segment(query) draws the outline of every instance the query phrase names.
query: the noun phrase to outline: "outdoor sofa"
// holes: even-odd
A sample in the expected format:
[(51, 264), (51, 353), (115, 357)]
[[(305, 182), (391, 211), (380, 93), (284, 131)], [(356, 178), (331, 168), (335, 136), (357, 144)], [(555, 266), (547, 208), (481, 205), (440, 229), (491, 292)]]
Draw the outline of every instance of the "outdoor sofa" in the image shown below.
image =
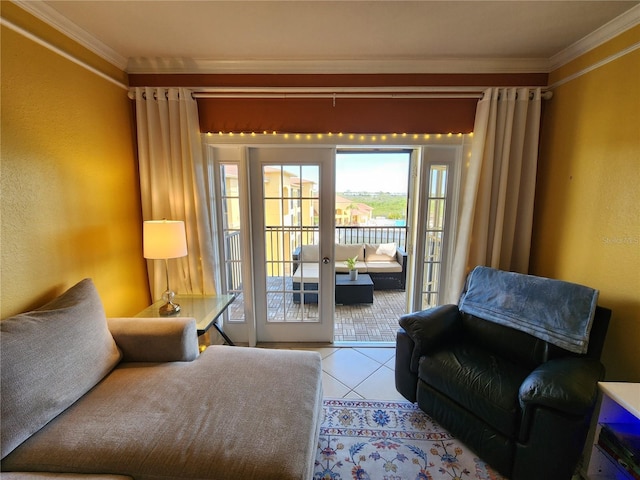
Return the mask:
[[(349, 258), (357, 257), (356, 268), (359, 273), (365, 273), (369, 275), (374, 285), (374, 290), (405, 290), (406, 283), (407, 253), (394, 243), (370, 244), (360, 243), (362, 244), (335, 244), (334, 257), (334, 264), (335, 272), (339, 274), (348, 274), (348, 268), (344, 262)], [(293, 251), (293, 290), (300, 290), (300, 285), (304, 284), (306, 290), (317, 290), (319, 275), (319, 245), (304, 245)], [(305, 293), (305, 302), (314, 301), (310, 298), (315, 295), (317, 303), (317, 295)], [(294, 293), (294, 303), (297, 298)]]
[(185, 479), (312, 479), (322, 405), (321, 358), (314, 352), (219, 346), (210, 346), (200, 354), (194, 318), (107, 319), (92, 280), (85, 279), (45, 306), (1, 321), (1, 468), (3, 479), (70, 478), (79, 475), (88, 478), (152, 480)]

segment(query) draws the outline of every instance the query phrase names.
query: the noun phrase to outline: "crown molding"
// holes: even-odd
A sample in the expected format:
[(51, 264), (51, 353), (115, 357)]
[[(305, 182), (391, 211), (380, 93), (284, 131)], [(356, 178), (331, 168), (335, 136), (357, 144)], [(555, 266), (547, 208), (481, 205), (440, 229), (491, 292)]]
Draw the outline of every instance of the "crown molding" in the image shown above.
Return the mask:
[(561, 67), (574, 60), (580, 56), (610, 40), (629, 29), (634, 27), (640, 23), (640, 4), (639, 4), (612, 20), (563, 50), (549, 58), (549, 72)]
[(17, 5), (123, 71), (132, 74), (224, 73), (249, 74), (305, 74), (414, 73), (549, 73), (640, 23), (640, 4), (634, 7), (550, 58), (416, 58), (313, 60), (304, 59), (292, 60), (224, 60), (182, 58), (127, 59), (65, 17), (41, 0), (10, 0)]
[(16, 5), (57, 30), (121, 70), (125, 71), (127, 64), (127, 59), (100, 41), (88, 32), (81, 28), (41, 0), (10, 0)]
[(422, 58), (418, 59), (406, 58), (369, 59), (309, 60), (302, 59), (294, 60), (218, 60), (202, 59), (138, 58), (129, 60), (126, 71), (130, 74), (178, 74), (182, 73), (197, 74), (358, 74), (407, 74), (440, 73), (452, 74), (461, 73), (548, 73), (548, 60), (539, 58), (482, 58), (478, 59), (456, 58)]

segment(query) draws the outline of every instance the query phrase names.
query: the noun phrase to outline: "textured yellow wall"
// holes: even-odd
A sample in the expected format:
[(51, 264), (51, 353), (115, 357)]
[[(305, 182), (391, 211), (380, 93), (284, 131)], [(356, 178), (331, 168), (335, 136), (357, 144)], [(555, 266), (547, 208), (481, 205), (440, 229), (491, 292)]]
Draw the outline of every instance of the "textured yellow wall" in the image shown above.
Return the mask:
[[(2, 318), (40, 305), (85, 277), (93, 278), (109, 316), (133, 315), (147, 305), (149, 295), (141, 244), (141, 213), (131, 106), (126, 91), (3, 26), (1, 33), (1, 130), (1, 290), (0, 313)], [(40, 22), (24, 15), (19, 15), (21, 26), (40, 33), (45, 30)], [(3, 15), (15, 13), (6, 11), (11, 5), (3, 2)]]
[[(609, 380), (640, 381), (640, 81), (640, 48), (556, 87), (552, 101), (547, 102), (543, 122), (531, 268), (531, 273), (581, 283), (601, 290), (599, 304), (612, 309), (613, 313), (603, 356)], [(640, 27), (636, 27), (550, 75), (551, 85), (607, 58), (640, 41)]]

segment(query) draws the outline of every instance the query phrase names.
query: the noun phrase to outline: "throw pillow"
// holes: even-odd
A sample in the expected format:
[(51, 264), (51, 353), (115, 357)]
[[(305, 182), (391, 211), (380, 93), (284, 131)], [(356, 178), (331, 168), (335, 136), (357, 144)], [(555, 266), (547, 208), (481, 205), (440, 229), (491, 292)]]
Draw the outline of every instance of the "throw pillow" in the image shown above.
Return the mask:
[(395, 247), (392, 255), (384, 254), (378, 254), (379, 247), (380, 248), (378, 244), (365, 244), (365, 260), (367, 263), (376, 262), (396, 262), (395, 251)]
[(1, 409), (0, 444), (3, 458), (23, 442), (74, 403), (110, 372), (120, 360), (120, 353), (108, 329), (104, 309), (94, 284), (90, 279), (84, 279), (54, 300), (34, 311), (17, 315), (0, 322), (1, 378)]
[(395, 256), (396, 252), (396, 243), (394, 242), (392, 243), (386, 243), (380, 244), (375, 254), (382, 255)]

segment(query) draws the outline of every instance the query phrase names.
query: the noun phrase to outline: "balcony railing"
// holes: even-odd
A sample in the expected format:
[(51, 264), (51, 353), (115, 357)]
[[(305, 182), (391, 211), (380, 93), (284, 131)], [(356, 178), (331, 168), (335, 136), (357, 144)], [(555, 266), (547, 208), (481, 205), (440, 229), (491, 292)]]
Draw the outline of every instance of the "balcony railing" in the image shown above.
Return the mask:
[(391, 243), (393, 242), (402, 249), (406, 249), (406, 236), (407, 230), (406, 226), (336, 226), (336, 243), (347, 244), (351, 244), (366, 243), (370, 244)]
[[(370, 244), (395, 242), (400, 248), (405, 249), (407, 228), (403, 226), (335, 226), (335, 243), (348, 244), (368, 243)], [(266, 231), (266, 241), (275, 247), (266, 257), (278, 258), (278, 249), (293, 240), (294, 249), (301, 245), (317, 244), (319, 237), (319, 227), (267, 226)]]
[[(291, 275), (292, 253), (299, 245), (317, 244), (319, 239), (319, 228), (314, 226), (306, 227), (278, 226), (267, 226), (265, 230), (265, 237), (267, 268), (268, 275), (273, 276)], [(406, 249), (406, 242), (407, 228), (403, 226), (335, 226), (335, 243), (348, 244), (368, 243), (373, 244), (395, 242), (401, 249)], [(239, 290), (242, 282), (240, 268), (241, 260), (240, 232), (232, 232), (225, 237), (225, 254), (227, 287), (229, 291)]]

